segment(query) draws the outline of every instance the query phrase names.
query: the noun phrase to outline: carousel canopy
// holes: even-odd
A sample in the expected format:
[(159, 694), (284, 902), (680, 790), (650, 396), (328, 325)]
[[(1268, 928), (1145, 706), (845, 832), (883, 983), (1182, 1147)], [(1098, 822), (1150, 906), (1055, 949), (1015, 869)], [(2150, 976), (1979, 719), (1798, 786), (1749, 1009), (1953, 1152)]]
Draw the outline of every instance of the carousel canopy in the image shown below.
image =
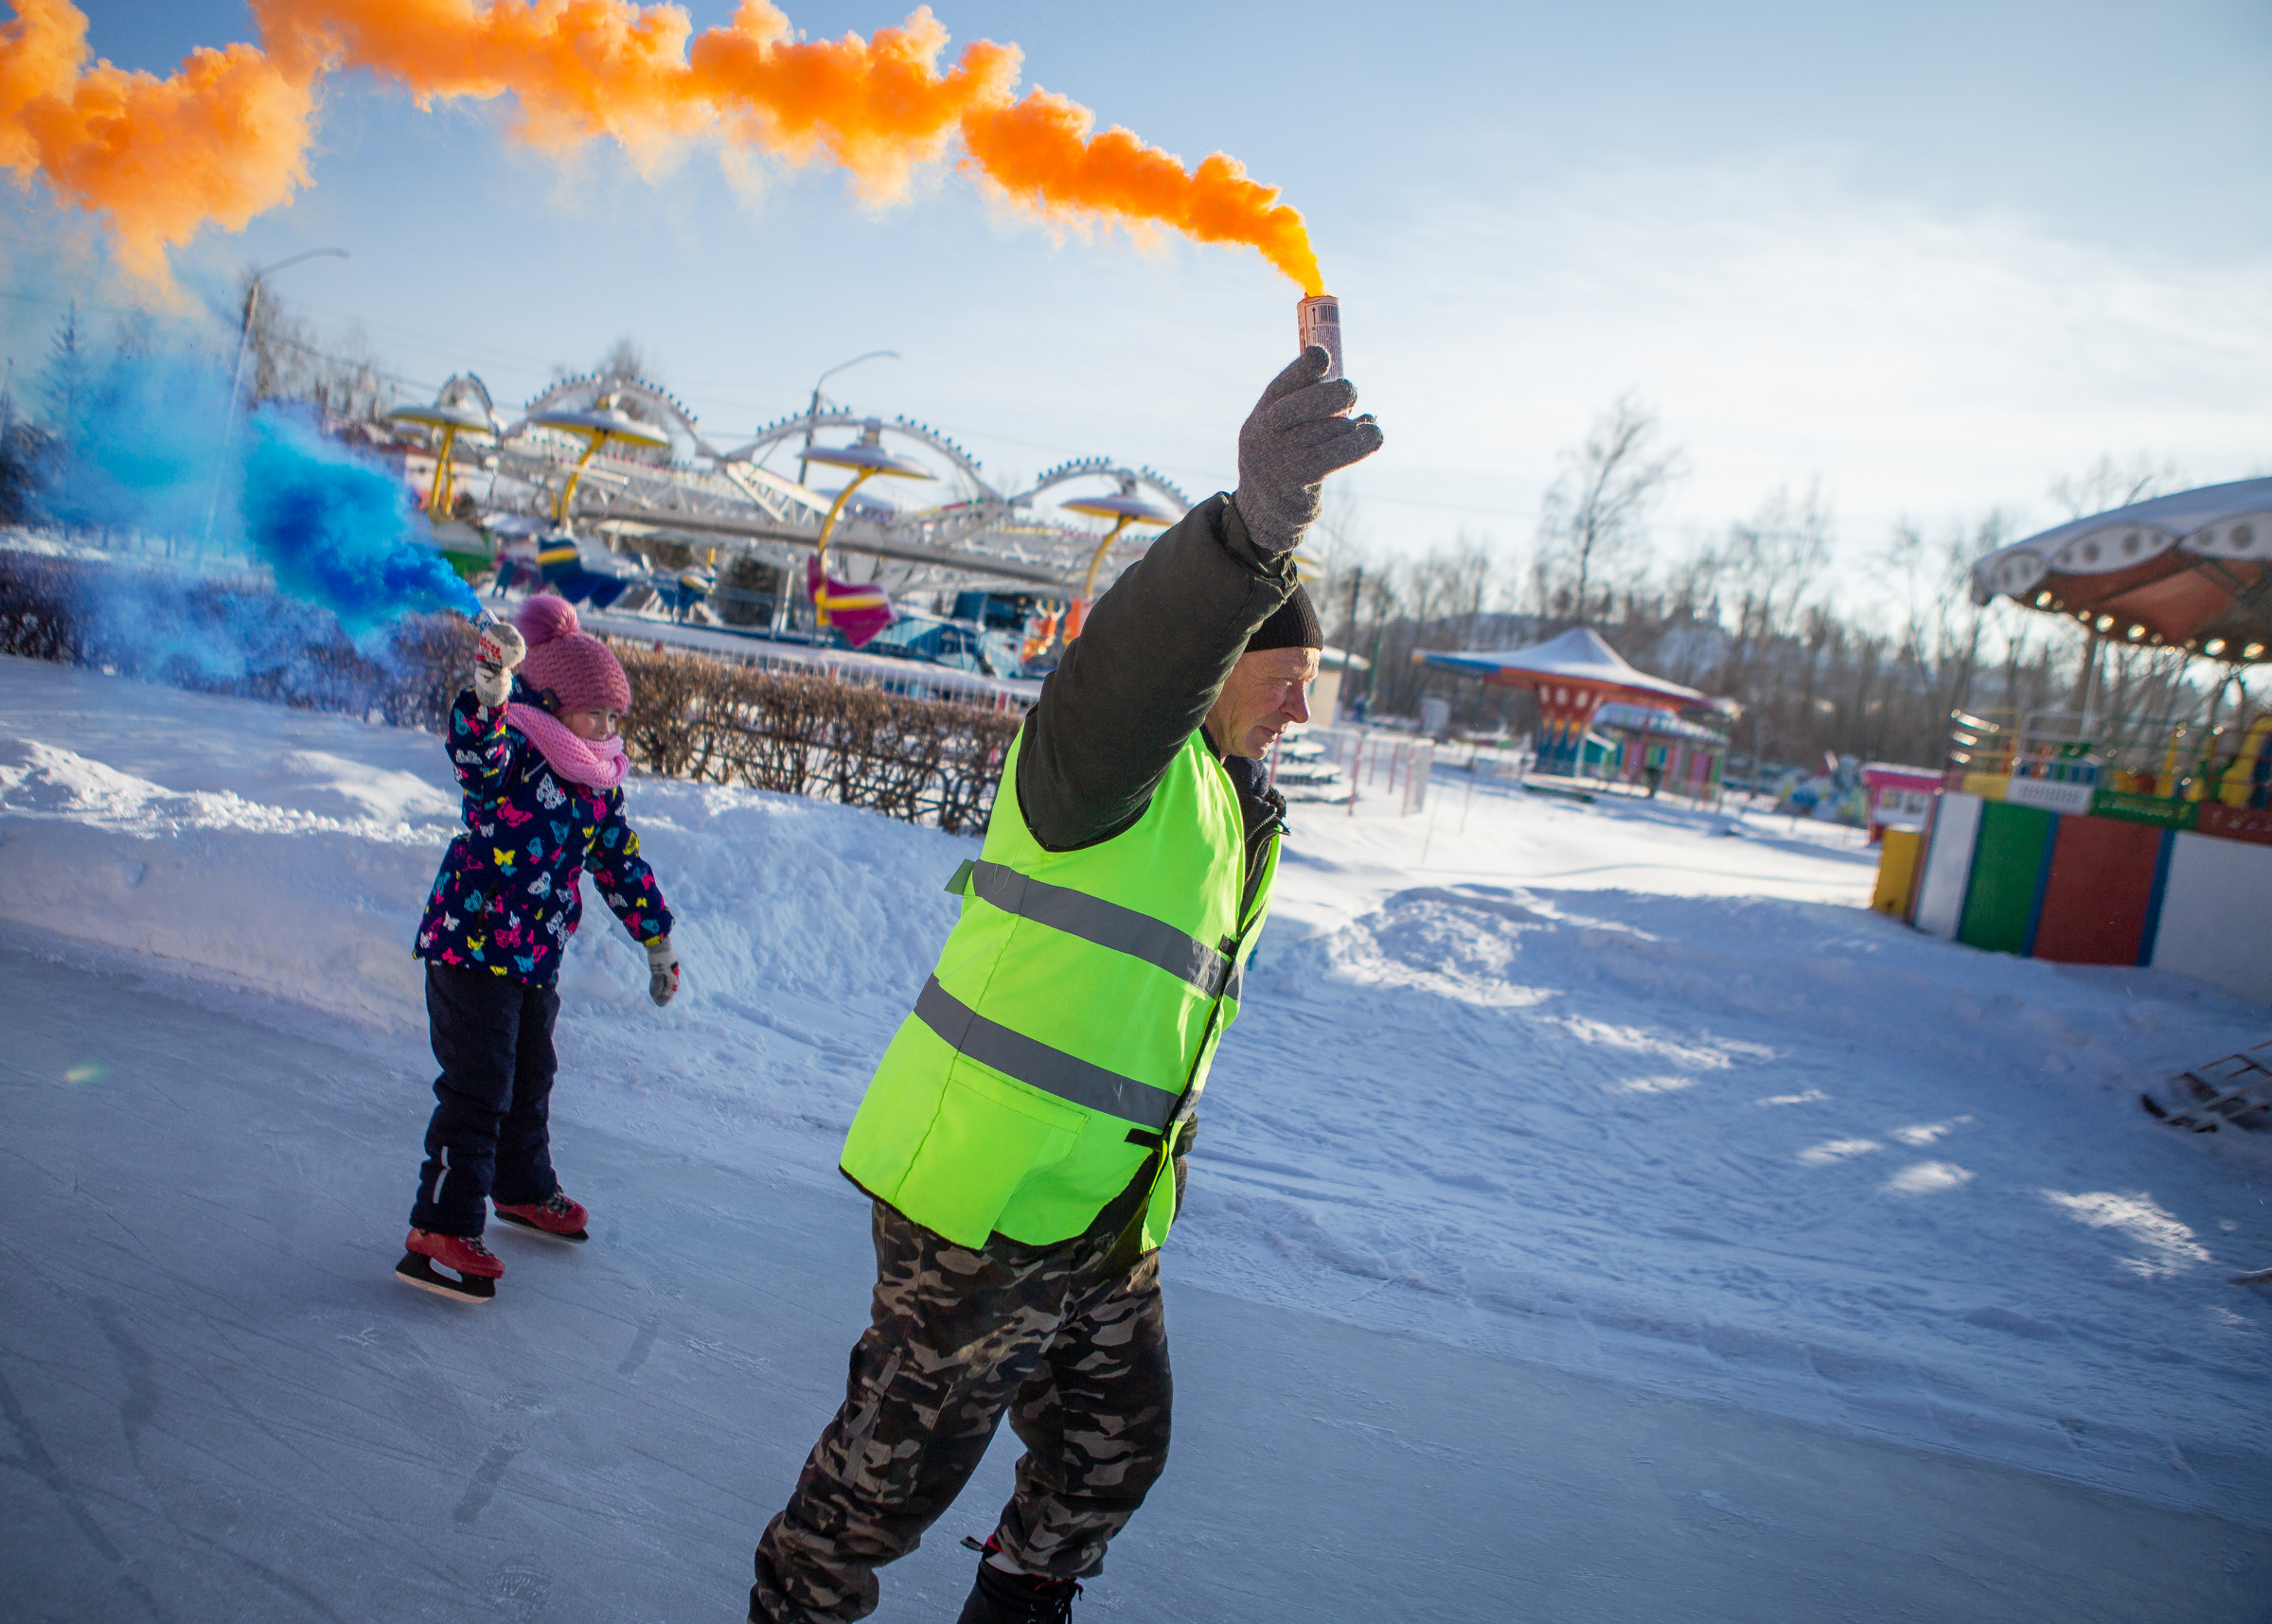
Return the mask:
[(816, 446), (800, 451), (800, 461), (866, 470), (879, 475), (929, 481), (934, 477), (919, 464), (865, 442), (856, 442), (852, 445), (832, 448)]
[(1972, 600), (1982, 605), (2000, 593), (2036, 609), (2073, 617), (2113, 640), (2182, 647), (2231, 661), (2264, 659), (2272, 643), (2272, 478), (2238, 482), (2160, 497), (2058, 526), (1988, 555), (1972, 568)]
[(1708, 703), (1708, 697), (1695, 690), (1642, 672), (1629, 664), (1592, 629), (1579, 627), (1543, 644), (1511, 651), (1413, 651), (1413, 663), (1476, 676), (1494, 685), (1531, 689), (1562, 688), (1588, 691), (1600, 698), (1667, 710)]
[(543, 411), (531, 415), (530, 422), (604, 440), (618, 440), (649, 448), (666, 449), (672, 443), (666, 432), (633, 417), (614, 405), (602, 405), (587, 411)]
[(1612, 701), (1599, 707), (1593, 715), (1592, 725), (1596, 728), (1615, 729), (1660, 738), (1674, 738), (1723, 747), (1729, 742), (1726, 734), (1657, 707)]
[(1092, 516), (1126, 520), (1132, 523), (1171, 524), (1178, 516), (1165, 507), (1133, 495), (1122, 494), (1080, 497), (1065, 502), (1062, 505), (1068, 510)]
[(494, 430), (488, 416), (476, 408), (456, 404), (435, 403), (396, 409), (388, 414), (390, 419), (427, 426), (488, 434), (493, 433)]

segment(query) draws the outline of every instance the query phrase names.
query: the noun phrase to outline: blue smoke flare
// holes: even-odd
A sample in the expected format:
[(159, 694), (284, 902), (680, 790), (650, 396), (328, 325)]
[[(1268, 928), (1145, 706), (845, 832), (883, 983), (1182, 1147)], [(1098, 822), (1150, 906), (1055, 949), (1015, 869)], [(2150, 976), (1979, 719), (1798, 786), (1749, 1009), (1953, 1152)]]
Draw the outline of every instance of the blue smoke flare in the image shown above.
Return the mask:
[(330, 612), (358, 640), (407, 614), (444, 609), (476, 616), (480, 600), (438, 553), (406, 486), (388, 470), (322, 434), (311, 411), (275, 403), (261, 406), (233, 436), (230, 377), (214, 358), (193, 351), (121, 350), (71, 375), (67, 388), (56, 389), (48, 418), (62, 444), (59, 474), (43, 503), (46, 517), (67, 526), (103, 528), (189, 542), (243, 538), (272, 573), (280, 593)]
[(481, 609), (478, 597), (425, 538), (426, 527), (401, 481), (324, 436), (307, 415), (271, 402), (253, 414), (241, 472), (239, 505), (246, 538), (273, 570), (279, 591), (329, 609), (356, 638), (406, 613), (453, 609), (472, 618)]
[(41, 504), (47, 518), (72, 528), (97, 528), (184, 538), (199, 538), (221, 492), (215, 476), (222, 464), (230, 413), (229, 378), (201, 355), (120, 351), (97, 363), (80, 353), (69, 368), (51, 368), (46, 426), (57, 435), (61, 456), (59, 474)]

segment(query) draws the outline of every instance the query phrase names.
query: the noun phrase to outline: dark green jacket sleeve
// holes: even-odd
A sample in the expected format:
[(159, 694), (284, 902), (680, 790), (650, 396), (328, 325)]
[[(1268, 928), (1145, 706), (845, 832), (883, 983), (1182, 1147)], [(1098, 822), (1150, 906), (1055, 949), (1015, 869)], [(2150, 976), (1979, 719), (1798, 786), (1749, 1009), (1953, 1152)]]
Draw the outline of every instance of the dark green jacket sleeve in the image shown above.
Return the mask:
[(1016, 787), (1018, 803), (1035, 838), (1046, 850), (1073, 850), (1116, 835), (1141, 817), (1168, 766), (1207, 714), (1251, 634), (1282, 605), (1296, 581), (1290, 556), (1256, 551), (1229, 496), (1218, 494), (1197, 507), (1166, 533), (1096, 602), (1081, 635), (1051, 676), (1025, 725)]

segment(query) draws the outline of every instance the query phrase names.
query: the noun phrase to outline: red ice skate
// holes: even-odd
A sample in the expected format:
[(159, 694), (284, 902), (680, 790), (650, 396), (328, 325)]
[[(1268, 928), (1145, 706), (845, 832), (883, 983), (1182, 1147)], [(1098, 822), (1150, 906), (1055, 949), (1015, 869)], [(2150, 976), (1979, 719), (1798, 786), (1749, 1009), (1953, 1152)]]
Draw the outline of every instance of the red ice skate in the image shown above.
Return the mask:
[(587, 1209), (557, 1189), (542, 1204), (497, 1205), (495, 1210), (500, 1218), (522, 1227), (532, 1229), (553, 1238), (580, 1243), (588, 1240)]
[(496, 1280), (506, 1271), (503, 1262), (486, 1248), (480, 1238), (445, 1235), (415, 1228), (409, 1231), (404, 1257), (395, 1270), (406, 1283), (460, 1300), (486, 1301), (494, 1297)]

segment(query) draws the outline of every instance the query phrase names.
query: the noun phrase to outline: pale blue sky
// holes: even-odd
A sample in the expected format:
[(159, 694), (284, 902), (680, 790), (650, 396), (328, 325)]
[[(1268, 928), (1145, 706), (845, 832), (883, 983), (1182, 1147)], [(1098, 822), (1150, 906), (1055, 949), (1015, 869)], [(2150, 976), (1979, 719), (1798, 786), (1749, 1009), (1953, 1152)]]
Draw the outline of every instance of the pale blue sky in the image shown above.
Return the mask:
[[(2047, 482), (2106, 452), (2170, 458), (2203, 482), (2272, 469), (2272, 8), (2261, 4), (1795, 6), (1104, 6), (944, 0), (934, 8), (958, 43), (984, 35), (1023, 45), (1027, 75), (1189, 158), (1226, 149), (1305, 211), (1345, 313), (1351, 370), (1390, 432), (1389, 449), (1354, 476), (1376, 546), (1418, 549), (1464, 531), (1521, 552), (1557, 454), (1624, 388), (1653, 403), (1695, 470), (1660, 521), (1666, 547), (1749, 510), (1778, 484), (1821, 478), (1856, 557), (1903, 515), (1938, 525), (2000, 503), (2048, 523)], [(1290, 350), (1294, 289), (1251, 254), (1072, 239), (995, 217), (969, 185), (945, 174), (884, 215), (864, 214), (828, 171), (776, 172), (753, 204), (699, 151), (657, 184), (598, 147), (570, 168), (509, 147), (494, 107), (420, 112), (351, 77), (328, 88), (310, 192), (237, 238), (209, 234), (181, 259), (192, 285), (316, 244), (348, 247), (354, 259), (295, 269), (278, 286), (320, 322), (364, 321), (376, 347), (416, 379), (479, 370), (506, 407), (624, 333), (639, 341), (719, 444), (802, 404), (819, 369), (874, 346), (901, 350), (831, 384), (855, 405), (946, 427), (1007, 481), (1075, 453), (1153, 462), (1198, 494), (1233, 483), (1232, 434), (1254, 393)], [(189, 44), (251, 36), (237, 0), (91, 5), (95, 47), (125, 64), (167, 71)], [(0, 274), (9, 291), (53, 292), (74, 235), (57, 216), (15, 205)], [(903, 9), (832, 1), (788, 9), (814, 35), (896, 22)], [(36, 359), (51, 311), (13, 299), (0, 312), (9, 353)], [(691, 6), (698, 26), (725, 19), (729, 3)]]

